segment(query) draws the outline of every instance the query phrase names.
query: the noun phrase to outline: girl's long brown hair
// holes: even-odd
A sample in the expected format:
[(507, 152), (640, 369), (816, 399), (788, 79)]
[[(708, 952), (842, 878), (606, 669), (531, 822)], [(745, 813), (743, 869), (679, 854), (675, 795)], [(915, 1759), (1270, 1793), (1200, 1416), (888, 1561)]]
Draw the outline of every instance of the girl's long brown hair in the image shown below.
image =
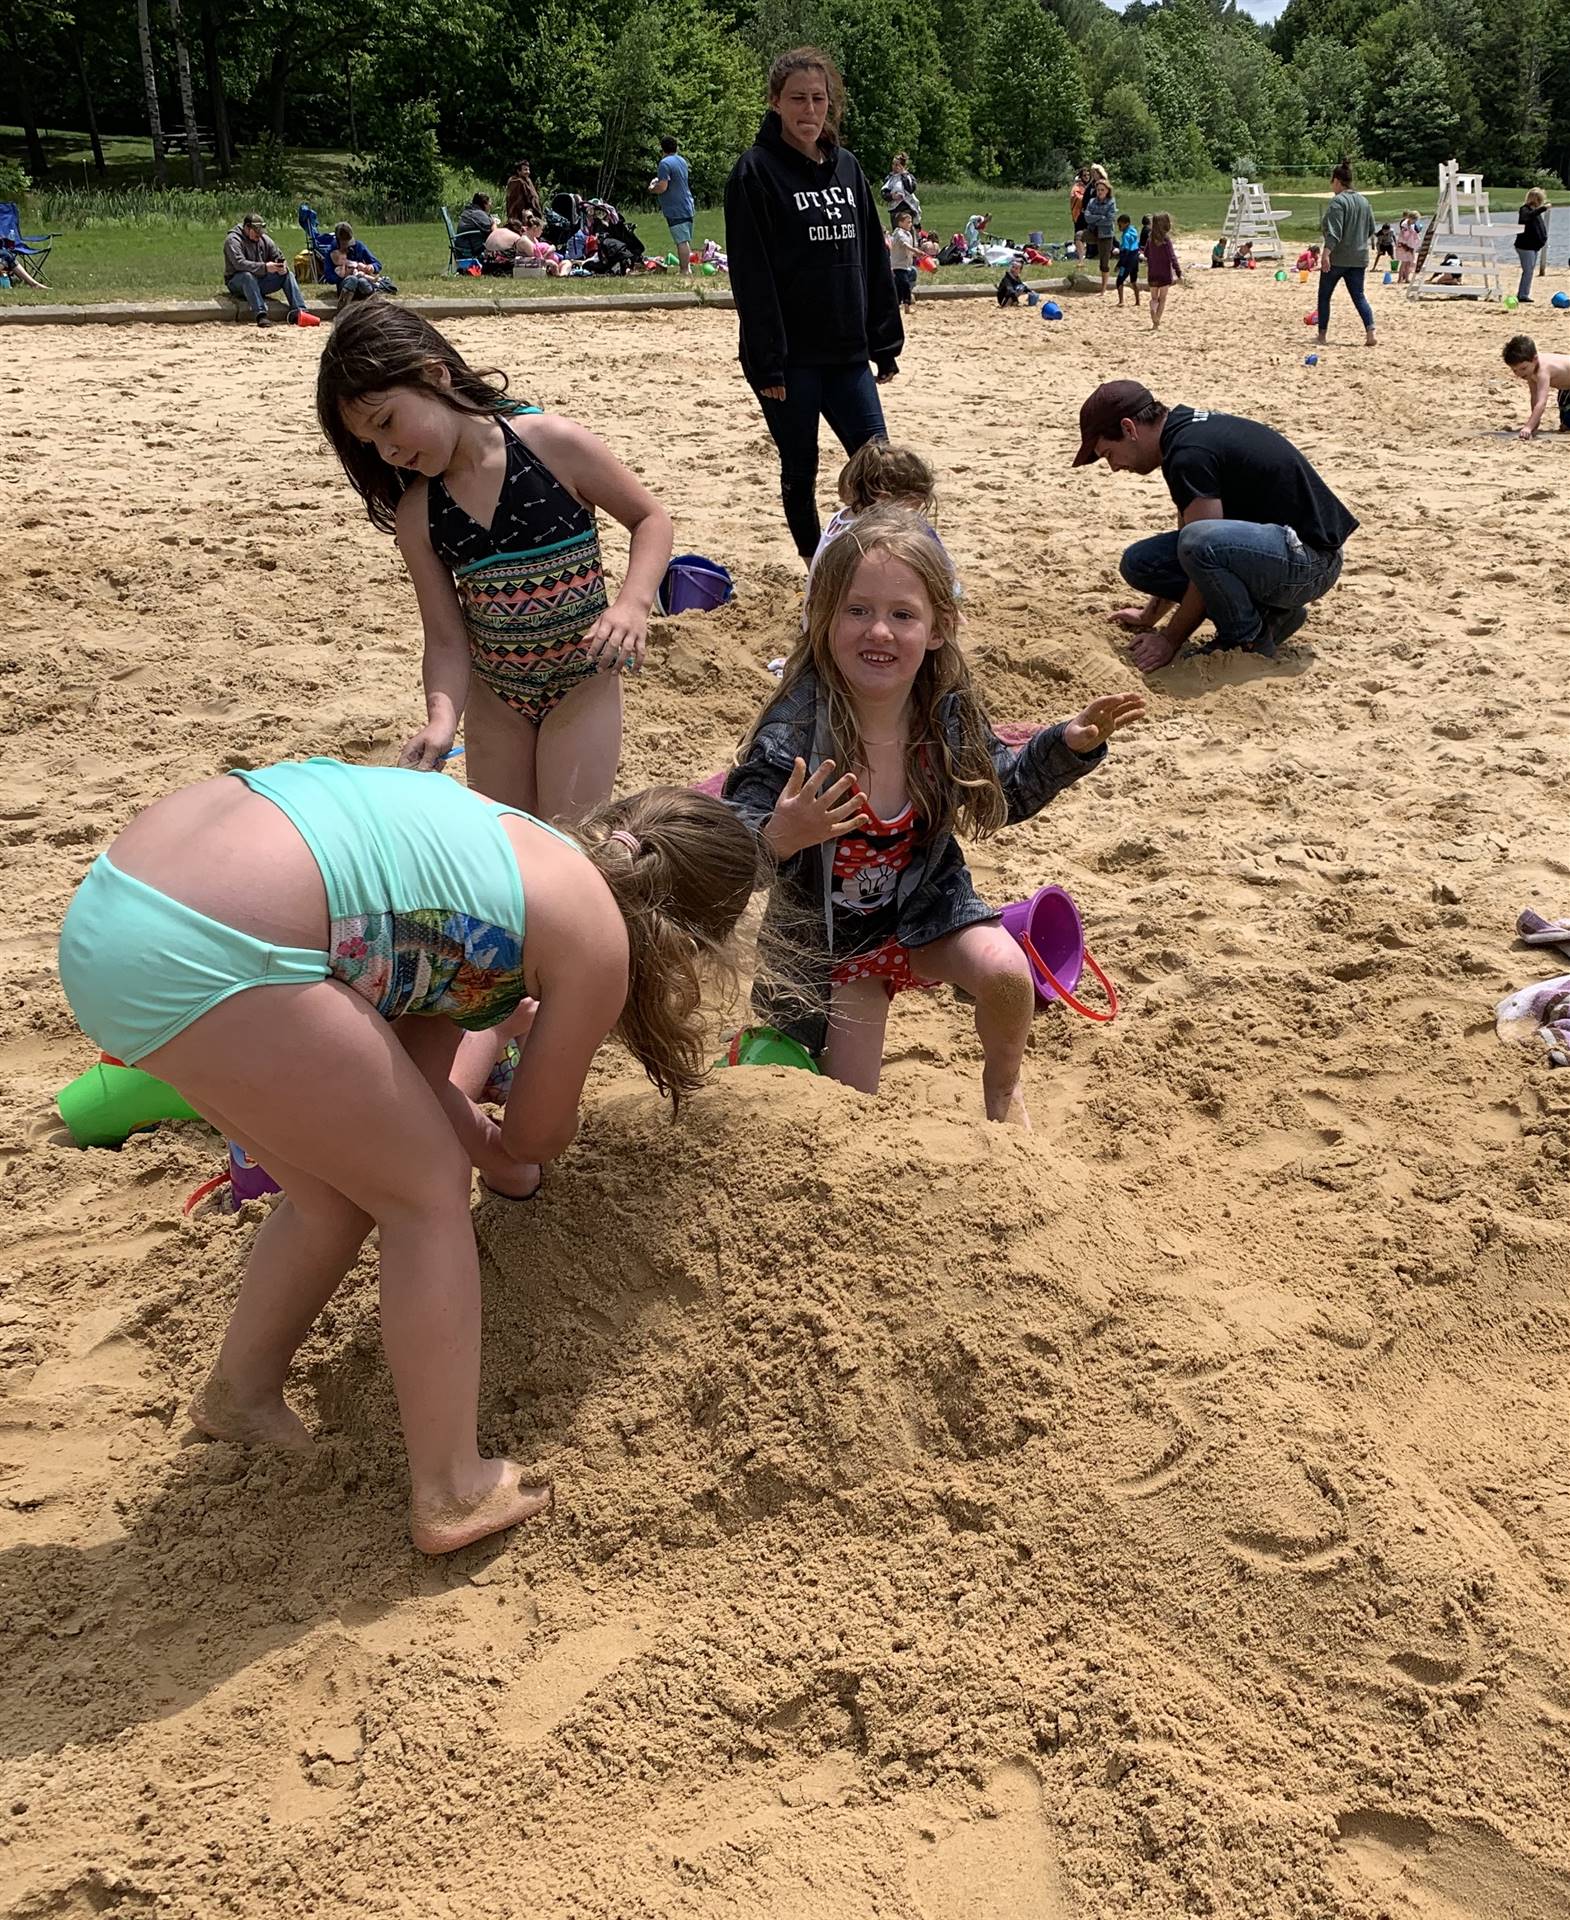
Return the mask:
[[(992, 732), (958, 641), (958, 608), (952, 571), (927, 522), (907, 509), (882, 505), (866, 511), (824, 551), (814, 572), (805, 630), (785, 664), (780, 692), (768, 703), (771, 707), (811, 669), (827, 702), (832, 757), (841, 771), (865, 770), (866, 758), (852, 697), (832, 654), (832, 634), (863, 558), (884, 554), (912, 568), (921, 582), (941, 644), (925, 653), (910, 693), (910, 735), (904, 756), (907, 791), (928, 836), (960, 831), (979, 839), (1003, 826), (1008, 809), (991, 755)], [(952, 699), (953, 722), (948, 731), (942, 723), (942, 709)]]
[(735, 988), (734, 930), (768, 862), (760, 842), (738, 814), (722, 801), (690, 789), (657, 786), (608, 803), (575, 828), (575, 835), (611, 892), (628, 928), (630, 986), (616, 1032), (674, 1108), (706, 1078), (710, 1034), (703, 1008), (705, 984), (716, 977)]
[[(319, 364), (316, 401), (319, 425), (334, 448), (350, 482), (363, 499), (373, 525), (384, 532), (393, 532), (397, 507), (412, 477), (382, 460), (378, 453), (350, 432), (341, 415), (344, 405), (403, 386), (421, 386), (458, 412), (507, 413), (517, 404), (507, 397), (507, 376), (496, 369), (472, 369), (455, 347), (420, 314), (381, 298), (357, 302), (337, 319)], [(446, 368), (451, 385), (435, 382), (430, 376), (435, 367)]]
[(845, 464), (838, 478), (838, 497), (851, 512), (859, 514), (880, 503), (918, 498), (924, 502), (923, 511), (930, 515), (935, 503), (935, 480), (930, 464), (914, 449), (875, 438), (864, 443)]

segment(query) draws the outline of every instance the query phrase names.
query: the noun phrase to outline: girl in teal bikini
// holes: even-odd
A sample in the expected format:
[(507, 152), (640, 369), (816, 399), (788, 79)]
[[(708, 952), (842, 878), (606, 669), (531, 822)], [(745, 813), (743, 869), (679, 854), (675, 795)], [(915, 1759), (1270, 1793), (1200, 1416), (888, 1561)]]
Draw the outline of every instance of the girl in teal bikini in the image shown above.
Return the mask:
[[(312, 759), (208, 780), (162, 799), (133, 820), (84, 878), (61, 928), (60, 979), (80, 1026), (104, 1050), (171, 1082), (216, 1129), (268, 1169), (286, 1194), (258, 1231), (216, 1366), (191, 1408), (196, 1425), (215, 1438), (301, 1447), (310, 1437), (283, 1397), (291, 1359), (375, 1227), (379, 1234), (381, 1326), (409, 1455), (411, 1537), (423, 1552), (443, 1553), (528, 1518), (551, 1500), (512, 1460), (481, 1457), (477, 1443), (481, 1288), (470, 1214), (471, 1167), (498, 1193), (525, 1199), (576, 1132), (580, 1095), (595, 1051), (614, 1032), (673, 1102), (698, 1084), (707, 1065), (700, 988), (752, 893), (758, 854), (751, 830), (722, 802), (679, 789), (649, 789), (599, 811), (572, 838), (441, 775)], [(475, 1103), (506, 1039), (529, 1033), (499, 1125)]]
[[(464, 719), (469, 778), (478, 789), (547, 818), (574, 820), (610, 797), (619, 759), (622, 719), (621, 675), (642, 666), (649, 613), (672, 552), (671, 517), (600, 439), (575, 423), (507, 399), (504, 376), (474, 368), (421, 316), (386, 301), (367, 301), (340, 317), (320, 364), (317, 398), (319, 420), (377, 528), (394, 532), (414, 585), (425, 631), (424, 680), (428, 720), (403, 747), (403, 764), (425, 770), (440, 764)], [(626, 578), (613, 603), (607, 597), (595, 516), (602, 507), (631, 531)]]

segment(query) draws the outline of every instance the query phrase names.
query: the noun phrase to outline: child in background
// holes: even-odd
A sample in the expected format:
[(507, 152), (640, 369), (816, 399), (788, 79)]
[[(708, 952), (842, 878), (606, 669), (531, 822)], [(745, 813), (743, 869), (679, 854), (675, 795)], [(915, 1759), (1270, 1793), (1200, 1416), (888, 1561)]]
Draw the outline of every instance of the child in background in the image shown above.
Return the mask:
[(967, 258), (979, 254), (983, 243), (988, 239), (987, 230), (991, 218), (990, 213), (977, 213), (967, 219), (964, 229), (964, 245)]
[(1141, 250), (1148, 246), (1150, 235), (1150, 216), (1147, 214), (1142, 217), (1139, 238), (1139, 243)]
[(1145, 711), (1139, 693), (1099, 696), (1069, 721), (1043, 730), (1016, 752), (995, 737), (973, 688), (957, 635), (959, 618), (950, 576), (924, 522), (899, 509), (881, 507), (823, 553), (807, 630), (786, 664), (783, 681), (740, 750), (724, 790), (778, 860), (759, 944), (783, 984), (754, 992), (760, 1015), (822, 1054), (830, 1077), (868, 1093), (878, 1090), (889, 1002), (899, 990), (947, 982), (974, 996), (987, 1118), (1030, 1125), (1019, 1081), (1034, 1005), (1032, 975), (1022, 952), (975, 890), (954, 833), (981, 836), (1030, 817), (1104, 758), (1107, 739)]
[(334, 245), (330, 255), (333, 270), (338, 276), (338, 299), (341, 306), (355, 299), (367, 297), (378, 289), (396, 292), (396, 287), (389, 282), (384, 285), (381, 265), (363, 244), (355, 239), (352, 228), (346, 223), (339, 223), (334, 229)]
[(1026, 294), (1030, 291), (1024, 279), (1024, 262), (1013, 259), (1005, 269), (996, 289), (997, 302), (999, 306), (1017, 307)]
[[(449, 341), (419, 315), (390, 301), (359, 302), (339, 319), (320, 363), (316, 398), (319, 421), (377, 529), (394, 532), (422, 613), (427, 721), (402, 748), (402, 765), (436, 769), (450, 750), (460, 718), (466, 721), (467, 777), (481, 792), (544, 817), (571, 820), (609, 799), (620, 758), (623, 672), (642, 665), (650, 609), (671, 557), (671, 517), (602, 442), (583, 426), (506, 398), (504, 375), (470, 367)], [(626, 577), (614, 602), (608, 602), (595, 515), (603, 507), (632, 534)]]
[(1088, 249), (1093, 249), (1099, 265), (1101, 295), (1107, 291), (1118, 211), (1110, 183), (1104, 175), (1096, 175), (1093, 169), (1093, 187), (1084, 205), (1085, 235)]
[(1551, 391), (1558, 390), (1557, 406), (1560, 432), (1570, 433), (1570, 354), (1541, 354), (1534, 341), (1528, 336), (1516, 336), (1506, 343), (1501, 355), (1513, 375), (1527, 383), (1531, 390), (1531, 406), (1527, 422), (1518, 432), (1522, 440), (1531, 440), (1539, 430)]
[(32, 274), (19, 252), (12, 246), (0, 241), (0, 281), (8, 287), (21, 283), (39, 290), (49, 290), (46, 283)]
[(1297, 268), (1300, 272), (1316, 270), (1319, 265), (1319, 252), (1316, 246), (1308, 246), (1303, 249), (1297, 260)]
[(1124, 285), (1131, 286), (1135, 308), (1140, 306), (1138, 278), (1141, 244), (1139, 235), (1130, 216), (1121, 214), (1118, 221), (1118, 260), (1116, 282), (1117, 301), (1120, 307), (1124, 304)]
[(1395, 237), (1390, 222), (1386, 221), (1379, 226), (1375, 236), (1375, 252), (1373, 266), (1377, 272), (1381, 260), (1387, 256), (1390, 260), (1393, 268), (1396, 264)]
[(1240, 242), (1238, 247), (1234, 253), (1231, 264), (1234, 269), (1246, 269), (1253, 266), (1253, 241), (1245, 240)]
[(1171, 236), (1171, 216), (1163, 211), (1152, 215), (1151, 240), (1145, 252), (1153, 331), (1159, 329), (1171, 285), (1182, 278), (1181, 266)]
[(839, 475), (837, 491), (842, 504), (825, 529), (809, 569), (802, 623), (804, 631), (810, 615), (810, 601), (819, 561), (835, 539), (858, 522), (860, 516), (878, 506), (898, 506), (921, 519), (950, 576), (956, 602), (963, 594), (952, 562), (933, 523), (936, 507), (935, 477), (929, 464), (915, 449), (873, 439), (851, 456)]
[(914, 213), (908, 204), (895, 208), (889, 240), (891, 267), (901, 307), (906, 313), (913, 312), (919, 251)]
[(1405, 285), (1411, 281), (1416, 266), (1421, 240), (1421, 226), (1418, 214), (1414, 210), (1403, 211), (1395, 237), (1395, 255), (1399, 264), (1398, 283)]
[[(1224, 236), (1216, 242), (1212, 249), (1210, 265), (1212, 269), (1224, 268), (1226, 264), (1226, 242)], [(1142, 240), (1142, 248), (1148, 249), (1149, 243), (1148, 232)]]

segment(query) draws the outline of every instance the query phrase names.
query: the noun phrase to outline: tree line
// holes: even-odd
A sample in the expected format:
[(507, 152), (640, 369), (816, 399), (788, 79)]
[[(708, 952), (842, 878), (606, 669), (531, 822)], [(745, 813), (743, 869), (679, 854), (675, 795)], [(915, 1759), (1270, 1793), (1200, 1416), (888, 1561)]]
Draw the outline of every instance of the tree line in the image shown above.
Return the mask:
[(909, 153), (919, 176), (1053, 188), (1091, 157), (1129, 186), (1195, 181), (1221, 171), (1321, 172), (1343, 154), (1362, 160), (1366, 179), (1431, 179), (1436, 161), (1452, 155), (1504, 185), (1570, 174), (1570, 0), (1291, 0), (1273, 27), (1262, 27), (1228, 0), (1136, 0), (1120, 13), (1096, 0), (662, 0), (658, 8), (616, 0), (11, 0), (5, 10), (0, 115), (23, 125), (28, 171), (42, 184), (49, 172), (40, 127), (86, 129), (102, 173), (101, 132), (152, 134), (155, 175), (162, 181), (171, 151), (186, 159), (193, 184), (232, 179), (286, 190), (288, 146), (349, 148), (360, 180), (394, 212), (426, 213), (440, 193), (444, 157), (500, 177), (517, 157), (530, 157), (538, 179), (613, 196), (637, 191), (666, 131), (680, 138), (700, 200), (715, 201), (734, 157), (756, 131), (766, 59), (785, 46), (810, 40), (832, 51), (846, 74), (846, 140), (877, 173), (896, 150)]

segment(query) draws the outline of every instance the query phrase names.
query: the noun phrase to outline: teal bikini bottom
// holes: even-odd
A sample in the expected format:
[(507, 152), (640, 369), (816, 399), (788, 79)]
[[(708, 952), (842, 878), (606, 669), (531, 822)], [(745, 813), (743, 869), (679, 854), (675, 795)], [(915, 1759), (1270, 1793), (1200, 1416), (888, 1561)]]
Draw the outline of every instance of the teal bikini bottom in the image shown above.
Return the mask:
[(103, 1050), (129, 1065), (140, 1061), (230, 996), (258, 986), (311, 984), (330, 977), (349, 987), (390, 1022), (408, 1014), (444, 1016), (465, 1030), (487, 1030), (513, 1013), (526, 991), (521, 933), (460, 909), (424, 908), (347, 913), (330, 920), (327, 950), (278, 946), (219, 922), (121, 871), (103, 854), (90, 868), (67, 912), (60, 936), (59, 968), (62, 987), (80, 1026)]
[(127, 1064), (135, 1064), (228, 997), (259, 985), (312, 984), (332, 975), (328, 951), (277, 946), (214, 920), (116, 868), (105, 853), (91, 867), (71, 903), (62, 926), (59, 953), (60, 981), (80, 1027), (105, 1051)]

